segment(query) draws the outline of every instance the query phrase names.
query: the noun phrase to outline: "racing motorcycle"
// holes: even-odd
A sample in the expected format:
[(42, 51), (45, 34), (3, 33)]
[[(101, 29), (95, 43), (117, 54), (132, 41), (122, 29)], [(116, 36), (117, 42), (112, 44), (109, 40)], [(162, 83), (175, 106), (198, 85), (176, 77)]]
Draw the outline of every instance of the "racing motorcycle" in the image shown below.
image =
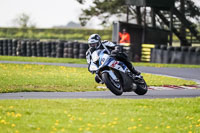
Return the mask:
[(91, 54), (91, 59), (87, 59), (88, 64), (90, 64), (88, 68), (90, 72), (95, 73), (98, 78), (99, 80), (100, 78), (100, 83), (105, 84), (108, 89), (113, 93), (116, 95), (122, 95), (123, 92), (130, 92), (134, 91), (135, 93), (139, 95), (143, 95), (147, 93), (148, 89), (147, 85), (145, 81), (141, 75), (134, 75), (123, 62), (117, 60), (113, 57), (112, 57), (108, 54), (107, 54), (105, 49), (101, 50), (97, 50), (92, 53)]

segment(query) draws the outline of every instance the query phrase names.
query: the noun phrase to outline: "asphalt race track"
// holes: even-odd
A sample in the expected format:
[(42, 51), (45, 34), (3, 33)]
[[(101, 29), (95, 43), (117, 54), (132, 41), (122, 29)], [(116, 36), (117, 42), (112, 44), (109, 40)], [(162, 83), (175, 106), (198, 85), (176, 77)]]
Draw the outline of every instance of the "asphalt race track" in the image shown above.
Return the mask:
[[(112, 98), (119, 99), (143, 99), (164, 98), (172, 98), (193, 97), (199, 97), (200, 95), (200, 89), (175, 89), (173, 90), (149, 90), (146, 95), (142, 96), (138, 96), (133, 92), (125, 93), (124, 92), (122, 96), (116, 96), (110, 92), (109, 91), (105, 91), (85, 92), (30, 92), (10, 93), (1, 93), (0, 95), (0, 99), (56, 99), (60, 98), (65, 99), (86, 98), (97, 98), (114, 99)], [(148, 73), (171, 76), (176, 77), (193, 80), (199, 83), (200, 83), (200, 68), (164, 68), (144, 67), (136, 67), (136, 69), (142, 72), (147, 73)], [(81, 64), (75, 64), (55, 63), (45, 63), (27, 62), (7, 61), (0, 61), (0, 63), (6, 63), (27, 64), (31, 64), (52, 65), (62, 66), (75, 67), (87, 67), (87, 65)]]
[(108, 91), (104, 91), (86, 92), (30, 92), (12, 93), (4, 93), (0, 94), (0, 99), (62, 99), (67, 99), (86, 98), (92, 99), (96, 98), (113, 99), (145, 99), (164, 98), (174, 98), (193, 97), (199, 97), (200, 95), (200, 90), (195, 89), (191, 90), (190, 90), (184, 89), (186, 90), (149, 90), (146, 95), (142, 96), (139, 96), (134, 93), (135, 92), (124, 93), (124, 94), (120, 96), (116, 96), (110, 92)]

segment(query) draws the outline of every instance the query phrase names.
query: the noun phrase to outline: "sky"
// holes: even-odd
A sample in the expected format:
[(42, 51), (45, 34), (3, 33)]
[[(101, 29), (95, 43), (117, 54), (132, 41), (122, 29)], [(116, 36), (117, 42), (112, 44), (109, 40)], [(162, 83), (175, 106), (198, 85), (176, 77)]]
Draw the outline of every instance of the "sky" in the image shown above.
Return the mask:
[[(78, 19), (81, 13), (81, 9), (83, 9), (88, 8), (91, 3), (92, 0), (87, 0), (85, 5), (83, 5), (79, 4), (76, 0), (0, 0), (0, 27), (10, 27), (14, 26), (14, 24), (13, 20), (18, 16), (23, 13), (28, 14), (30, 17), (32, 22), (36, 24), (36, 27), (43, 28), (49, 28), (55, 26), (66, 25), (68, 22), (73, 21), (77, 23), (79, 23)], [(89, 23), (90, 28), (101, 28), (101, 26), (99, 26), (100, 21), (96, 19), (92, 19)], [(192, 0), (195, 1), (197, 5), (200, 5), (200, 0)]]
[[(37, 27), (47, 28), (60, 25), (66, 25), (68, 22), (73, 21), (79, 23), (78, 19), (81, 13), (81, 9), (84, 9), (88, 7), (91, 3), (92, 2), (87, 2), (85, 6), (80, 4), (75, 0), (0, 0), (0, 27), (7, 27), (12, 26), (14, 25), (13, 20), (18, 16), (23, 13), (28, 14), (30, 17), (32, 22), (36, 24), (36, 28)], [(97, 25), (90, 25), (95, 27)]]

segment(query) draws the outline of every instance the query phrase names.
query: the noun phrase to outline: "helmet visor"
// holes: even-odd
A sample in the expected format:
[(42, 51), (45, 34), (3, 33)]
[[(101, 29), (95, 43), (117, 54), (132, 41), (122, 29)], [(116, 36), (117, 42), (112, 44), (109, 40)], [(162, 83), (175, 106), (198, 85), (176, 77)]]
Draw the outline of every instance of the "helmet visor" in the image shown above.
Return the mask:
[(90, 43), (89, 46), (95, 48), (97, 47), (97, 43)]

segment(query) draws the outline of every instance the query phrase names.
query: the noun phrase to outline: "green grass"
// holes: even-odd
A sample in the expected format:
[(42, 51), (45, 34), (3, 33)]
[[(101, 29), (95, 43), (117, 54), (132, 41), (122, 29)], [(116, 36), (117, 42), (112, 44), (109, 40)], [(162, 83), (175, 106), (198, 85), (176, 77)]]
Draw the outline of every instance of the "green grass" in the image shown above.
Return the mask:
[[(65, 63), (82, 64), (87, 64), (86, 59), (81, 59), (65, 58), (55, 58), (39, 57), (29, 57), (13, 56), (0, 56), (0, 61), (16, 61), (33, 62), (41, 62), (58, 63)], [(194, 65), (178, 64), (167, 64), (151, 63), (134, 63), (133, 62), (134, 66), (139, 66), (156, 67), (170, 67), (187, 68), (200, 68), (200, 65)]]
[(55, 63), (65, 63), (80, 64), (84, 64), (88, 63), (86, 61), (86, 59), (82, 59), (66, 58), (56, 58), (40, 57), (29, 57), (13, 56), (0, 56), (0, 61), (16, 61), (31, 62), (40, 62)]
[[(88, 72), (87, 68), (75, 68), (59, 66), (36, 65), (32, 65), (26, 64), (28, 65), (16, 64), (0, 64), (0, 92), (13, 92), (46, 91), (60, 91), (64, 92), (85, 91), (93, 91), (106, 90), (97, 88), (97, 86), (102, 86), (101, 84), (97, 84), (94, 80), (94, 76), (96, 76)], [(144, 78), (149, 86), (174, 85), (192, 85), (196, 84), (195, 82), (174, 78), (162, 76), (147, 74), (141, 74), (145, 77)]]
[(134, 66), (139, 66), (154, 67), (160, 68), (163, 67), (167, 67), (182, 68), (200, 68), (200, 65), (195, 65), (181, 64), (167, 64), (153, 63), (133, 63)]
[(198, 133), (200, 130), (200, 98), (183, 98), (181, 99), (156, 99), (136, 100), (120, 99), (122, 100), (114, 99), (90, 99), (44, 100), (0, 100), (0, 131), (3, 133), (38, 133), (36, 132), (45, 133), (59, 133), (63, 132), (70, 133), (134, 133), (132, 132), (141, 133), (147, 132), (150, 133)]

